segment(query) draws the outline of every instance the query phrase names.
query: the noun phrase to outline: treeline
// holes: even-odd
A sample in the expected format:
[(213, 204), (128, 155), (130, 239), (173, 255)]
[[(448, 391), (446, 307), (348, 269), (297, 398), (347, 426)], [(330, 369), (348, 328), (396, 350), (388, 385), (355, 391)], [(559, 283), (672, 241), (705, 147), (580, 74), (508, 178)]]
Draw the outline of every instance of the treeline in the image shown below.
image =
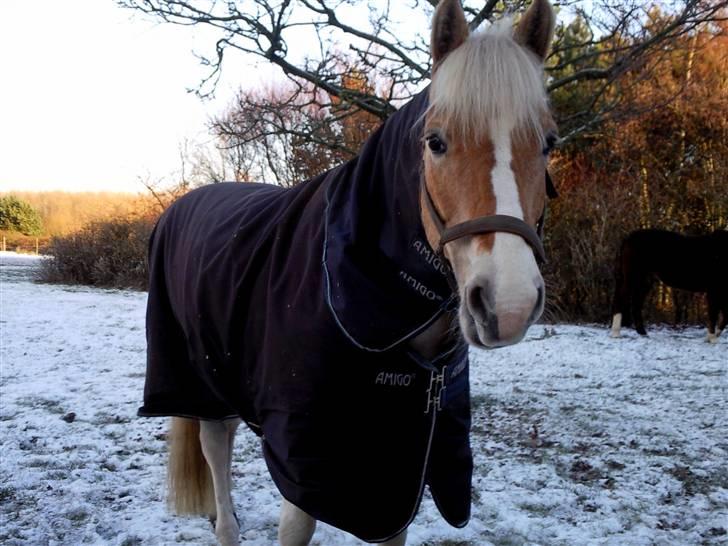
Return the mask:
[(55, 259), (42, 262), (40, 276), (43, 281), (109, 287), (145, 289), (147, 275), (146, 248), (149, 235), (158, 215), (158, 204), (152, 196), (107, 192), (84, 192), (80, 193), (54, 191), (50, 192), (10, 192), (0, 195), (0, 235), (7, 251), (34, 252), (51, 255)]
[[(550, 288), (552, 317), (559, 319), (604, 322), (609, 318), (612, 297), (614, 259), (621, 240), (630, 231), (641, 228), (662, 228), (688, 234), (702, 234), (728, 227), (728, 45), (727, 24), (723, 22), (677, 40), (670, 49), (654, 54), (641, 68), (626, 75), (622, 85), (624, 96), (621, 115), (562, 149), (552, 161), (552, 170), (561, 194), (551, 205), (546, 244), (550, 255), (548, 281)], [(658, 285), (651, 293), (651, 304), (644, 308), (654, 321), (699, 323), (705, 320), (703, 295), (677, 291)], [(577, 88), (567, 96), (556, 94), (551, 98), (556, 109), (566, 100), (579, 100)]]
[(90, 222), (103, 219), (122, 217), (132, 215), (145, 214), (152, 210), (153, 204), (150, 197), (145, 195), (110, 192), (73, 192), (55, 191), (39, 192), (14, 191), (0, 193), (0, 195), (13, 195), (22, 201), (31, 205), (40, 215), (42, 222), (42, 236), (55, 236), (69, 234), (77, 231)]

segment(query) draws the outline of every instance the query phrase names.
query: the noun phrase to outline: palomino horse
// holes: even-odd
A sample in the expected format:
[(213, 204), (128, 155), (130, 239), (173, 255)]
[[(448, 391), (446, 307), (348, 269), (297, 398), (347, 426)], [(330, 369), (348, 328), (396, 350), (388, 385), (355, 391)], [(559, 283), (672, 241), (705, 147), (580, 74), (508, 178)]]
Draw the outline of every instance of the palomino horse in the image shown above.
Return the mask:
[(728, 231), (720, 230), (704, 236), (687, 236), (665, 230), (644, 229), (632, 232), (622, 241), (615, 265), (615, 288), (613, 304), (612, 337), (619, 337), (622, 323), (628, 324), (633, 320), (636, 331), (642, 335), (646, 335), (642, 311), (643, 304), (651, 286), (654, 276), (668, 286), (689, 291), (706, 293), (708, 305), (708, 326), (707, 341), (715, 343), (728, 321)]
[(191, 192), (172, 205), (159, 220), (150, 243), (150, 284), (147, 317), (148, 357), (143, 416), (174, 416), (170, 436), (170, 496), (176, 512), (207, 514), (215, 519), (215, 535), (223, 546), (239, 544), (239, 527), (231, 497), (231, 454), (236, 427), (243, 420), (261, 439), (263, 455), (272, 478), (283, 497), (278, 539), (283, 546), (308, 544), (318, 519), (373, 543), (403, 544), (426, 485), (444, 518), (452, 525), (463, 526), (469, 520), (472, 461), (468, 437), (470, 426), (467, 346), (498, 347), (518, 342), (544, 309), (544, 284), (536, 261), (544, 257), (539, 237), (545, 204), (547, 154), (556, 137), (543, 84), (542, 64), (553, 32), (554, 12), (546, 0), (536, 0), (515, 29), (503, 24), (471, 36), (458, 0), (442, 0), (433, 19), (431, 49), (434, 69), (431, 85), (392, 116), (367, 141), (356, 159), (288, 190), (263, 184), (215, 184)]

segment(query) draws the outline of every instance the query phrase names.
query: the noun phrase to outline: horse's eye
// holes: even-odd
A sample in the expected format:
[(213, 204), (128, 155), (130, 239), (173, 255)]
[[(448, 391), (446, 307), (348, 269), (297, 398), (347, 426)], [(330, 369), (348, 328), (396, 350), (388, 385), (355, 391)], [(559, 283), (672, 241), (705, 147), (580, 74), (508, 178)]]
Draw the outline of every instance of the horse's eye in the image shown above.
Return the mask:
[(447, 146), (438, 135), (433, 134), (427, 136), (426, 139), (427, 144), (432, 153), (436, 155), (440, 155), (444, 154), (447, 150)]
[(552, 151), (558, 141), (558, 137), (555, 132), (551, 132), (546, 135), (545, 140), (544, 146), (542, 150), (543, 155), (548, 155)]

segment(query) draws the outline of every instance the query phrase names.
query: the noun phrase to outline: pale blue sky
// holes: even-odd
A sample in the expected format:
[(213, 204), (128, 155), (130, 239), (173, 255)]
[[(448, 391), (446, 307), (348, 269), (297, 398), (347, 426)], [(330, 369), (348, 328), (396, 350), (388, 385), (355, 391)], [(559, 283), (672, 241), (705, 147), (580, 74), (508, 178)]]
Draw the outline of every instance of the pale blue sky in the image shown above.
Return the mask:
[[(185, 90), (196, 86), (206, 73), (192, 52), (208, 49), (216, 37), (203, 27), (185, 27), (151, 22), (142, 15), (119, 7), (111, 0), (0, 0), (0, 65), (2, 83), (0, 97), (0, 190), (80, 190), (145, 191), (139, 177), (155, 180), (173, 178), (180, 165), (179, 148), (184, 141), (211, 142), (205, 126), (209, 117), (222, 112), (240, 85), (254, 86), (280, 78), (277, 68), (264, 64), (248, 65), (245, 59), (228, 55), (215, 100), (207, 103)], [(301, 37), (290, 47), (294, 55), (303, 55), (312, 40)], [(412, 21), (404, 20), (402, 26), (411, 27)], [(417, 24), (429, 26), (425, 18)]]
[(240, 63), (227, 67), (226, 77), (214, 102), (204, 103), (185, 89), (196, 85), (205, 72), (190, 51), (199, 47), (203, 30), (151, 23), (127, 10), (120, 9), (110, 0), (1, 0), (0, 5), (0, 69), (2, 73), (0, 91), (0, 190), (44, 190), (48, 189), (142, 191), (138, 176), (158, 178), (170, 175), (179, 165), (179, 145), (186, 139), (205, 139), (205, 122), (209, 116), (219, 112), (230, 101), (234, 87), (250, 77), (252, 69)]
[[(197, 85), (207, 73), (192, 52), (209, 50), (217, 35), (202, 27), (185, 27), (156, 23), (135, 12), (120, 8), (111, 0), (0, 0), (0, 190), (145, 191), (139, 177), (151, 180), (173, 179), (180, 166), (179, 149), (185, 140), (201, 143), (212, 141), (206, 130), (206, 121), (223, 110), (240, 86), (256, 86), (281, 78), (277, 68), (229, 54), (215, 100), (204, 102), (186, 90)], [(427, 16), (413, 17), (403, 4), (394, 4), (395, 24), (410, 35), (419, 30), (429, 33)], [(291, 37), (290, 50), (294, 55), (303, 55), (312, 42), (310, 37)], [(339, 15), (345, 18), (367, 17), (355, 7)], [(345, 51), (349, 44), (340, 44)]]

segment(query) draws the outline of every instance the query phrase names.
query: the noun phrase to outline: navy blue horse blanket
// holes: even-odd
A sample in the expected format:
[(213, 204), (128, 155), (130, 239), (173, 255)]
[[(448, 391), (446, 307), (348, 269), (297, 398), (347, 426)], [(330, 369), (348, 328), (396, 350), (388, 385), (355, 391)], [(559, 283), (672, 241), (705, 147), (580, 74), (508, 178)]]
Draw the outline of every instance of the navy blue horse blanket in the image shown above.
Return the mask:
[(425, 91), (391, 117), (366, 143), (357, 159), (289, 189), (261, 184), (223, 183), (200, 188), (179, 199), (161, 217), (150, 240), (150, 280), (147, 319), (148, 361), (142, 416), (179, 416), (216, 420), (239, 416), (261, 437), (264, 459), (281, 494), (308, 514), (368, 541), (383, 541), (399, 533), (414, 519), (426, 484), (447, 522), (462, 527), (469, 520), (472, 461), (468, 437), (470, 426), (467, 347), (459, 337), (451, 339), (438, 357), (428, 361), (409, 348), (408, 341), (456, 305), (446, 278), (447, 270), (425, 240), (419, 209), (421, 138), (416, 126), (428, 103)]

